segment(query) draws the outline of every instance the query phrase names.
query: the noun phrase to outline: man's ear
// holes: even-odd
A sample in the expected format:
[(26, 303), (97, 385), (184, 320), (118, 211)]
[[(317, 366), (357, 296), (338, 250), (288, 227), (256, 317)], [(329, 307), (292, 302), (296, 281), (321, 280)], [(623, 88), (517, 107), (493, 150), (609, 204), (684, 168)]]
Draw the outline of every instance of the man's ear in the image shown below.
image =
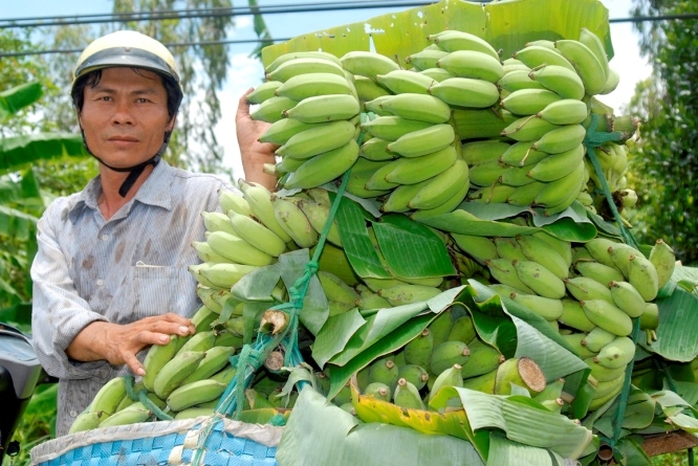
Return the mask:
[(176, 123), (176, 116), (173, 116), (169, 122), (166, 128), (166, 131), (170, 132), (173, 131), (174, 127)]

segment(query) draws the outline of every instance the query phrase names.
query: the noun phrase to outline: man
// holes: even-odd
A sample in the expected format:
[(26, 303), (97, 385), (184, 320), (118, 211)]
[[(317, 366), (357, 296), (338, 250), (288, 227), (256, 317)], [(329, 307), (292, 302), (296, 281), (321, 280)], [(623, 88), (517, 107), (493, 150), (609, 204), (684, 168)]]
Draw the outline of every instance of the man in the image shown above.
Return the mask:
[[(57, 435), (65, 435), (76, 416), (85, 409), (101, 386), (116, 375), (128, 373), (143, 376), (145, 371), (137, 355), (151, 345), (166, 345), (172, 335), (189, 335), (195, 330), (187, 317), (197, 308), (196, 283), (186, 267), (199, 261), (191, 245), (205, 236), (200, 212), (218, 210), (218, 189), (232, 187), (212, 175), (192, 173), (169, 166), (161, 158), (173, 129), (182, 95), (178, 72), (172, 55), (160, 42), (134, 31), (121, 31), (99, 38), (87, 47), (78, 60), (71, 91), (86, 148), (99, 162), (99, 175), (80, 192), (54, 200), (38, 223), (38, 250), (31, 272), (33, 283), (33, 342), (39, 359), (48, 373), (59, 378)], [(250, 118), (245, 96), (240, 99), (236, 122), (246, 178), (272, 187), (273, 179), (261, 172), (262, 165), (273, 160), (273, 147), (255, 141), (264, 128)]]

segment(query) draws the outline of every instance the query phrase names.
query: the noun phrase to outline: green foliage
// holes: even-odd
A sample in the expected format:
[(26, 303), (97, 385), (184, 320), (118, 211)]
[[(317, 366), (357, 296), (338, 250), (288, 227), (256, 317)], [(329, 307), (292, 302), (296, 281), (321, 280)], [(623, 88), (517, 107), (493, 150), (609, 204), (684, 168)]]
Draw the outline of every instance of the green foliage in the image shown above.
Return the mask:
[[(654, 68), (652, 80), (638, 84), (635, 96), (629, 107), (630, 113), (639, 115), (642, 119), (641, 136), (631, 158), (631, 172), (636, 176), (632, 181), (640, 198), (637, 213), (629, 220), (636, 226), (634, 232), (641, 243), (653, 244), (657, 238), (663, 238), (675, 249), (678, 259), (685, 264), (698, 263), (698, 238), (695, 233), (698, 227), (698, 210), (695, 185), (698, 179), (698, 155), (696, 151), (698, 140), (698, 99), (698, 19), (637, 22), (642, 38), (640, 47)], [(635, 9), (633, 14), (639, 16), (678, 15), (696, 12), (698, 5), (697, 0), (634, 0)]]

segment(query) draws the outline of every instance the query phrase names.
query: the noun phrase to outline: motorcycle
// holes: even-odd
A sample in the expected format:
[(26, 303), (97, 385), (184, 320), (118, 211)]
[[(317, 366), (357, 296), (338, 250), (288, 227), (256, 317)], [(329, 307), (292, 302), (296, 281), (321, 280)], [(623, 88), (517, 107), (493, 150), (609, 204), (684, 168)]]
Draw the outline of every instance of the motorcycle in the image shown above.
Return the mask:
[(0, 416), (0, 465), (5, 455), (12, 456), (18, 453), (20, 447), (18, 441), (12, 441), (13, 434), (38, 384), (51, 381), (39, 363), (29, 337), (16, 328), (0, 322), (0, 398), (4, 407), (2, 416)]

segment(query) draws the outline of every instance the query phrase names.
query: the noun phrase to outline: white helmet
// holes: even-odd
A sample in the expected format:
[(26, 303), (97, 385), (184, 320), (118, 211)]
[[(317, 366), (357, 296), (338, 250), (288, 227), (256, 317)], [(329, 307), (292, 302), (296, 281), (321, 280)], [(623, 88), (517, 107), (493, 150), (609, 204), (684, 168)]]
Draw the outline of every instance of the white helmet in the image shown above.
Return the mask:
[[(91, 72), (112, 67), (124, 67), (145, 69), (156, 73), (163, 77), (168, 95), (168, 110), (170, 117), (174, 117), (181, 102), (183, 95), (180, 78), (173, 55), (162, 43), (137, 31), (125, 30), (110, 33), (95, 40), (86, 47), (79, 57), (73, 73), (73, 78), (71, 88), (71, 96), (79, 112), (82, 105), (82, 95), (84, 84), (78, 85), (83, 77), (88, 76)], [(165, 132), (163, 143), (159, 151), (148, 160), (132, 167), (121, 168), (111, 167), (90, 151), (83, 132), (83, 140), (88, 151), (103, 164), (113, 170), (121, 172), (130, 172), (119, 191), (123, 198), (148, 164), (157, 165), (169, 141), (170, 131)]]

